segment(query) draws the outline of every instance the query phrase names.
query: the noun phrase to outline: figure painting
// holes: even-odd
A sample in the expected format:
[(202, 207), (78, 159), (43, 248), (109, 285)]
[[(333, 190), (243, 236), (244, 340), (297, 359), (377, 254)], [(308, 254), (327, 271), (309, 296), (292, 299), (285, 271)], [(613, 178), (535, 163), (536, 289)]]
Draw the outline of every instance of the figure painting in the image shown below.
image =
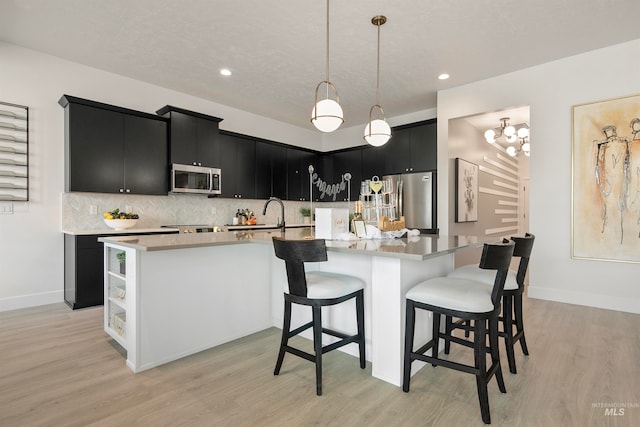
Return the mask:
[(478, 175), (479, 169), (477, 165), (466, 161), (457, 157), (455, 166), (456, 172), (456, 222), (469, 222), (478, 220)]
[(572, 187), (572, 257), (577, 258), (627, 262), (640, 262), (640, 95), (626, 97), (573, 106)]

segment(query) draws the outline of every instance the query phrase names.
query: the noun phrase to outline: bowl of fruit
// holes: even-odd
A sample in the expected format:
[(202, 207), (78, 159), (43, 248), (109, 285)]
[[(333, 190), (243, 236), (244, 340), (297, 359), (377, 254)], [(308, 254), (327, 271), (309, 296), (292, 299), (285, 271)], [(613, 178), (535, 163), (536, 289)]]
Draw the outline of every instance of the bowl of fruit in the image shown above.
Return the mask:
[(122, 212), (118, 209), (114, 209), (116, 210), (105, 212), (103, 215), (105, 224), (111, 228), (118, 230), (122, 230), (130, 228), (136, 225), (139, 218), (138, 214), (136, 214), (129, 212)]

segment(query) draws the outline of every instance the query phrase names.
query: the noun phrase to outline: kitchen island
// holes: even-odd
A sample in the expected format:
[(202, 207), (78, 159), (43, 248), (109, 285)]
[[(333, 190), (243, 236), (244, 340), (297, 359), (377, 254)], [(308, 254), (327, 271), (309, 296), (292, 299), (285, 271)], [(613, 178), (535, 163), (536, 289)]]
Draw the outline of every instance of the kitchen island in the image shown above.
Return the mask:
[[(282, 293), (287, 280), (284, 263), (275, 257), (271, 240), (274, 236), (295, 239), (310, 238), (313, 234), (312, 227), (282, 231), (278, 230), (118, 237), (102, 237), (105, 247), (105, 330), (127, 350), (127, 366), (136, 373), (273, 326), (281, 327), (283, 312)], [(307, 270), (329, 271), (357, 276), (365, 282), (365, 327), (367, 359), (372, 363), (372, 375), (399, 386), (402, 380), (402, 360), (404, 325), (404, 295), (408, 289), (423, 280), (445, 274), (453, 268), (453, 254), (460, 249), (480, 246), (483, 242), (475, 237), (422, 235), (398, 239), (343, 241), (327, 241), (328, 262), (307, 264)], [(355, 331), (354, 305), (345, 304), (327, 309), (323, 316), (329, 327), (348, 332)], [(294, 307), (292, 327), (310, 320), (311, 314), (302, 307)], [(416, 322), (423, 327), (415, 331), (418, 337), (428, 339), (430, 318), (423, 318)], [(120, 272), (118, 258), (126, 257), (124, 273)], [(357, 350), (353, 344), (343, 350), (354, 355)]]

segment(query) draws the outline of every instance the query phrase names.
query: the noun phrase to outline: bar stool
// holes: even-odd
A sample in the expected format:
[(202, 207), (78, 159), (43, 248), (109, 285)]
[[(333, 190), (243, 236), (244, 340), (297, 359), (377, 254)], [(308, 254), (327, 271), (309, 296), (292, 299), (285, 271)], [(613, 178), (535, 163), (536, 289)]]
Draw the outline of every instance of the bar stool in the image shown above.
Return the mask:
[[(502, 324), (502, 329), (498, 335), (504, 338), (510, 372), (516, 375), (517, 371), (515, 360), (514, 348), (516, 342), (520, 342), (523, 353), (529, 355), (525, 337), (522, 304), (522, 298), (525, 287), (525, 278), (535, 238), (534, 234), (526, 233), (524, 237), (514, 236), (510, 238), (515, 242), (513, 257), (519, 257), (520, 261), (517, 272), (509, 270), (505, 284), (502, 299), (502, 317), (498, 317)], [(475, 265), (466, 265), (456, 269), (448, 275), (448, 277), (474, 280), (490, 285), (493, 279), (490, 271), (480, 269)], [(454, 329), (460, 328), (465, 329), (465, 336), (468, 336), (468, 325), (462, 326), (458, 323), (454, 323), (451, 317), (447, 317), (445, 329), (449, 336)], [(445, 339), (445, 353), (449, 354), (450, 341)], [(515, 325), (516, 331), (512, 331)]]
[[(316, 395), (322, 395), (322, 354), (334, 350), (350, 343), (357, 343), (359, 347), (360, 368), (365, 369), (364, 300), (363, 296), (364, 282), (358, 278), (346, 275), (326, 272), (305, 272), (304, 262), (327, 262), (326, 244), (324, 239), (306, 240), (288, 240), (272, 237), (276, 256), (285, 261), (288, 283), (288, 292), (284, 292), (284, 318), (281, 343), (274, 374), (279, 375), (285, 353), (290, 353), (316, 363)], [(355, 297), (356, 309), (357, 334), (351, 335), (322, 327), (321, 307), (336, 305)], [(312, 321), (291, 331), (291, 313), (292, 303), (312, 307)], [(310, 328), (313, 328), (314, 354), (309, 353), (288, 345), (288, 339)], [(340, 340), (326, 346), (322, 345), (322, 333), (340, 338)]]
[[(493, 286), (485, 286), (471, 280), (447, 277), (438, 277), (424, 281), (410, 289), (406, 295), (406, 316), (403, 391), (409, 392), (411, 373), (411, 364), (415, 359), (475, 375), (482, 419), (485, 423), (490, 424), (490, 413), (487, 386), (494, 374), (500, 391), (506, 393), (501, 369), (498, 345), (498, 317), (500, 310), (500, 300), (514, 248), (514, 243), (504, 239), (502, 244), (485, 244), (479, 265), (480, 269), (495, 270)], [(438, 352), (440, 338), (448, 338), (474, 349), (474, 365), (471, 366), (440, 358)], [(441, 315), (452, 316), (469, 321), (473, 324), (474, 339), (472, 343), (440, 332)], [(432, 339), (414, 352), (415, 309), (421, 309), (433, 312)], [(488, 323), (488, 329), (491, 364), (488, 369), (486, 360), (487, 352), (486, 341)], [(424, 354), (431, 348), (431, 356)]]

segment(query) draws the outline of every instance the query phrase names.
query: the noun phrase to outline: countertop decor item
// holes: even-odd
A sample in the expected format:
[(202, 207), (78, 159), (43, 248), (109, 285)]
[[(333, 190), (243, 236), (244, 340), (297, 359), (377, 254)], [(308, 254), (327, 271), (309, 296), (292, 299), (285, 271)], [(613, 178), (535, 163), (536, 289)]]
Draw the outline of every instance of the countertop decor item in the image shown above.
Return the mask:
[(121, 212), (117, 207), (116, 209), (103, 213), (104, 221), (106, 225), (117, 230), (121, 230), (130, 228), (136, 225), (140, 215), (129, 212)]
[(118, 230), (128, 229), (136, 225), (139, 219), (104, 219), (105, 224), (111, 228)]

